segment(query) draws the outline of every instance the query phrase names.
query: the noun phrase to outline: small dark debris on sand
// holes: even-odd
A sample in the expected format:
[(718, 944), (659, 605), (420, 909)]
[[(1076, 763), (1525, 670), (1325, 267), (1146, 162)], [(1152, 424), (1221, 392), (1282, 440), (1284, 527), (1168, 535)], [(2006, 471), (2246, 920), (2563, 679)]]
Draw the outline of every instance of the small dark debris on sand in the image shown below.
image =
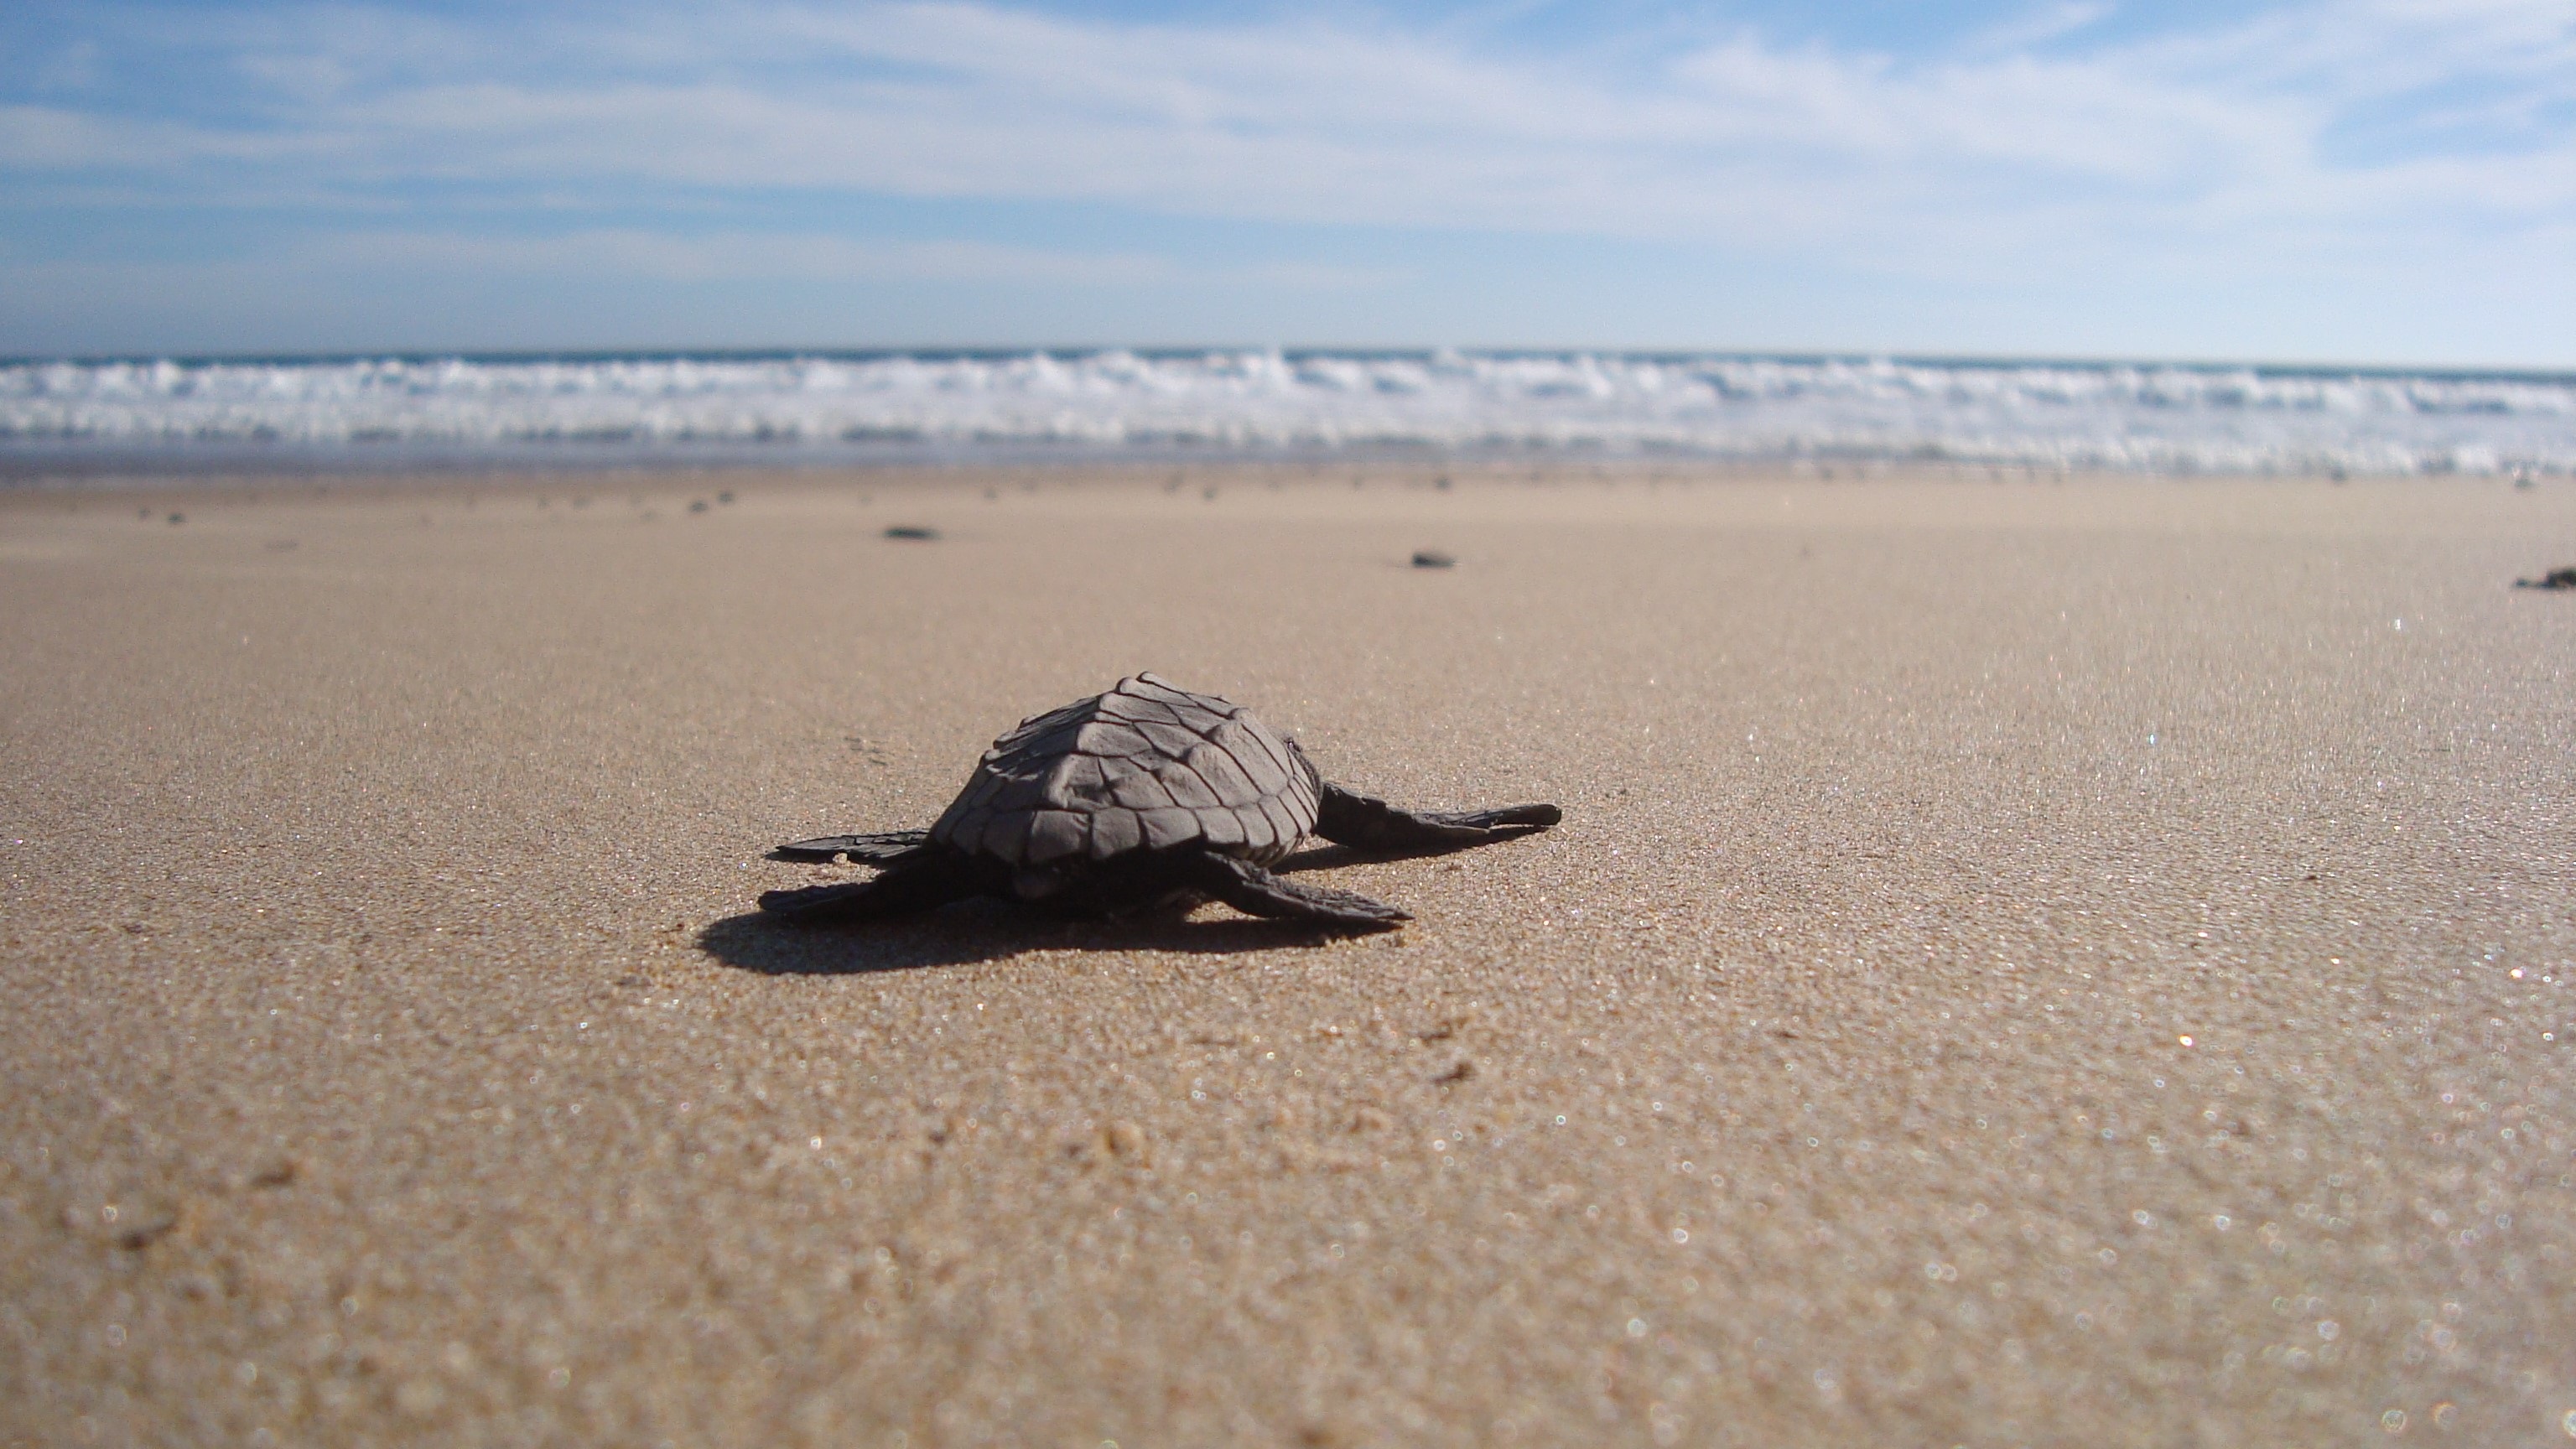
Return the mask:
[(2515, 588), (2561, 591), (2576, 590), (2576, 567), (2563, 567), (2550, 570), (2538, 579), (2523, 578), (2516, 580)]
[(711, 506), (705, 499), (694, 499), (688, 506), (688, 511), (693, 514), (702, 514), (710, 511)]
[(909, 541), (936, 541), (940, 536), (937, 530), (929, 527), (909, 525), (898, 525), (886, 528), (883, 535), (886, 539)]
[(167, 516), (167, 522), (172, 525), (179, 525), (185, 523), (185, 516), (182, 512), (172, 511)]
[(715, 501), (721, 505), (732, 505), (735, 501), (735, 494), (730, 490), (719, 491)]
[(248, 1177), (247, 1186), (257, 1189), (270, 1190), (294, 1185), (301, 1173), (302, 1165), (298, 1160), (289, 1158), (270, 1163)]
[(114, 1240), (118, 1248), (130, 1252), (142, 1253), (180, 1226), (175, 1217), (162, 1217), (118, 1234)]
[(1411, 566), (1418, 569), (1447, 569), (1456, 567), (1457, 560), (1452, 554), (1436, 550), (1419, 550), (1412, 555)]

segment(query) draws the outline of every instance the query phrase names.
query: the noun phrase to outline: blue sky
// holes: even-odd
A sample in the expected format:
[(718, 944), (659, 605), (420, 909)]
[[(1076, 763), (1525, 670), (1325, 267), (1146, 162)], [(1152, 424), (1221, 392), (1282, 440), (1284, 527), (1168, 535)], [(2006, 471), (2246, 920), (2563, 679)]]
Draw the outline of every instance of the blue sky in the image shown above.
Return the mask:
[(0, 10), (0, 354), (1062, 344), (1587, 345), (2576, 366), (2576, 10), (2561, 0), (2399, 0), (2333, 4), (1694, 3), (1363, 5), (994, 4), (160, 5), (23, 1)]

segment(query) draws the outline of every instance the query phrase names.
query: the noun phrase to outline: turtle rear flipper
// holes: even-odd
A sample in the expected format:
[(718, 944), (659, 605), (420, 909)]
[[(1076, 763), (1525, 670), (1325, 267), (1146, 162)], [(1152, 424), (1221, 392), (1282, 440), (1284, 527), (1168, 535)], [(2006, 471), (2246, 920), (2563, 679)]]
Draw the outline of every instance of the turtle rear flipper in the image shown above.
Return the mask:
[(1561, 811), (1554, 804), (1531, 804), (1461, 812), (1413, 812), (1394, 807), (1383, 801), (1326, 782), (1321, 788), (1316, 833), (1326, 840), (1365, 851), (1442, 850), (1504, 839), (1552, 827), (1561, 821)]
[(797, 841), (778, 846), (769, 854), (772, 860), (802, 862), (826, 862), (845, 857), (853, 862), (889, 865), (918, 854), (928, 844), (929, 830), (916, 829), (872, 834), (829, 836)]
[(1192, 855), (1181, 866), (1188, 885), (1246, 914), (1270, 919), (1303, 920), (1337, 930), (1370, 931), (1391, 929), (1412, 918), (1407, 911), (1356, 893), (1306, 885), (1276, 875), (1248, 861), (1210, 852)]
[(908, 856), (871, 880), (769, 891), (758, 898), (761, 911), (791, 924), (807, 925), (918, 914), (978, 893), (979, 884), (950, 858)]

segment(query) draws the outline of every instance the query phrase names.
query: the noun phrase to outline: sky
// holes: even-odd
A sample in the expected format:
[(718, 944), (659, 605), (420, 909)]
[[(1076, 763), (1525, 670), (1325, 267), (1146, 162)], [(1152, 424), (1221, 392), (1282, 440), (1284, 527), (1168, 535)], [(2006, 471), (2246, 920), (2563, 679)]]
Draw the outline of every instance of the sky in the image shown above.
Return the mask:
[(0, 9), (0, 356), (656, 349), (1250, 345), (1616, 348), (2576, 367), (2576, 7), (2563, 0), (2395, 0), (2281, 5), (2088, 1), (1340, 4), (983, 3), (151, 4), (21, 0)]

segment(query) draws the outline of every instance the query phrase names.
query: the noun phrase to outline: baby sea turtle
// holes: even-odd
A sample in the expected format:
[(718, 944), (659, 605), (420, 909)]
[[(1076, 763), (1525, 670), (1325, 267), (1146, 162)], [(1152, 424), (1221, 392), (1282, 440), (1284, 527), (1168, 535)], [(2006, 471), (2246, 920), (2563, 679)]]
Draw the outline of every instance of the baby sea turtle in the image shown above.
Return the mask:
[(1123, 679), (1111, 690), (1024, 721), (987, 750), (960, 795), (929, 829), (816, 838), (780, 846), (772, 858), (801, 861), (849, 860), (883, 868), (870, 880), (768, 892), (759, 899), (762, 910), (798, 922), (838, 921), (925, 911), (955, 900), (986, 894), (1039, 903), (1078, 914), (1113, 915), (1213, 898), (1255, 916), (1303, 920), (1340, 930), (1383, 930), (1411, 917), (1404, 910), (1357, 894), (1301, 884), (1269, 871), (1310, 834), (1363, 851), (1400, 852), (1458, 848), (1547, 829), (1562, 818), (1552, 803), (1453, 813), (1409, 812), (1325, 782), (1297, 745), (1226, 699), (1182, 691), (1149, 673)]

